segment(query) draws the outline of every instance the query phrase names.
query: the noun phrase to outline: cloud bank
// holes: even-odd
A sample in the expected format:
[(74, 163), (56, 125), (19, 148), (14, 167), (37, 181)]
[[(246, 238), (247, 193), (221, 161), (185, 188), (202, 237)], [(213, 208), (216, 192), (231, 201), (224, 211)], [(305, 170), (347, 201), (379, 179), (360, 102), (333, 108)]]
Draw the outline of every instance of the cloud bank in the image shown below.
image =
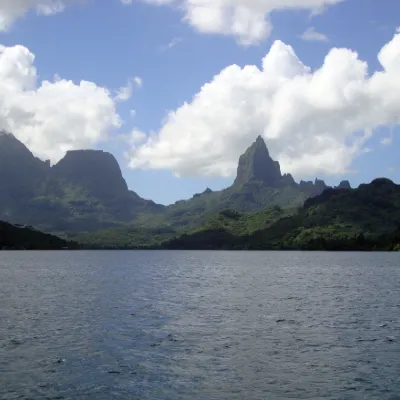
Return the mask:
[[(208, 33), (221, 34), (235, 37), (239, 43), (246, 45), (255, 44), (268, 37), (272, 29), (270, 18), (271, 13), (275, 11), (290, 10), (308, 10), (317, 13), (329, 6), (337, 4), (345, 0), (141, 0), (147, 3), (158, 5), (170, 5), (178, 8), (184, 10), (184, 20), (201, 33)], [(132, 1), (120, 0), (124, 4), (132, 4)]]
[(298, 177), (322, 174), (341, 174), (348, 171), (355, 157), (367, 150), (364, 143), (378, 126), (396, 125), (400, 123), (400, 35), (399, 33), (379, 51), (378, 59), (382, 69), (370, 75), (366, 62), (360, 60), (357, 53), (345, 48), (334, 48), (330, 50), (320, 68), (313, 71), (298, 58), (292, 47), (280, 41), (275, 41), (259, 67), (250, 64), (242, 68), (236, 65), (228, 66), (202, 87), (192, 100), (169, 114), (161, 130), (148, 136), (146, 142), (135, 145), (130, 152), (130, 164), (131, 168), (169, 169), (179, 176), (216, 176), (231, 177), (235, 172), (239, 155), (260, 134), (265, 138), (273, 157), (280, 161), (283, 171), (293, 173)]
[[(201, 33), (210, 33), (234, 36), (238, 42), (244, 45), (256, 44), (268, 36), (272, 29), (270, 16), (274, 11), (289, 10), (310, 10), (315, 14), (329, 6), (337, 4), (346, 0), (140, 0), (143, 2), (156, 5), (169, 5), (184, 11), (184, 20)], [(21, 18), (30, 11), (43, 15), (52, 15), (63, 11), (68, 4), (76, 2), (84, 2), (87, 0), (0, 0), (0, 31), (7, 31), (15, 21)], [(125, 6), (134, 5), (134, 0), (120, 0), (121, 4)]]

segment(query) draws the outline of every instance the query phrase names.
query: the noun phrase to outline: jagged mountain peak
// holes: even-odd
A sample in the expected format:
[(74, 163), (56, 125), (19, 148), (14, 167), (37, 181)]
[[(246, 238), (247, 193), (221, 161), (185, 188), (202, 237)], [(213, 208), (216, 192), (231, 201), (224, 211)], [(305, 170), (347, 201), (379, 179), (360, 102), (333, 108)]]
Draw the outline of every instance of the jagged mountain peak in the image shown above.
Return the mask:
[(268, 186), (274, 187), (279, 186), (282, 177), (279, 163), (271, 158), (264, 139), (259, 135), (253, 143), (240, 158), (237, 171), (237, 176), (235, 181), (235, 185), (243, 185), (252, 181), (261, 181)]
[(0, 150), (7, 151), (18, 149), (18, 150), (23, 151), (28, 154), (32, 154), (28, 148), (11, 133), (10, 133), (6, 131), (0, 131)]
[(266, 147), (265, 141), (261, 135), (258, 135), (254, 143), (257, 144), (261, 145), (265, 147)]
[(337, 188), (340, 189), (351, 189), (351, 185), (349, 181), (347, 180), (342, 180), (339, 184)]
[(34, 196), (37, 192), (49, 169), (49, 165), (35, 157), (29, 149), (11, 133), (1, 131), (0, 136), (0, 180), (1, 184), (0, 191), (0, 216), (4, 211), (3, 206), (11, 200), (9, 204), (18, 203)]

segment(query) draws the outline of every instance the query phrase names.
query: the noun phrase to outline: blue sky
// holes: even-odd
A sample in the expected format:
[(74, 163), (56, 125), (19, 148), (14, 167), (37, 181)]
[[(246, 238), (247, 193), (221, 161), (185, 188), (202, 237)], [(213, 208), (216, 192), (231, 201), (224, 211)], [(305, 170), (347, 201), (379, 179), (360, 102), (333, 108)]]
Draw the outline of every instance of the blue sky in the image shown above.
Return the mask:
[[(116, 111), (124, 123), (120, 127), (109, 128), (109, 139), (93, 141), (92, 147), (110, 151), (117, 157), (130, 188), (143, 197), (167, 204), (202, 191), (207, 187), (218, 189), (228, 186), (234, 179), (223, 172), (201, 173), (202, 169), (190, 165), (190, 154), (175, 167), (166, 161), (159, 161), (161, 169), (146, 161), (148, 169), (130, 168), (125, 154), (131, 145), (121, 138), (136, 129), (147, 135), (153, 132), (156, 136), (165, 125), (168, 110), (177, 110), (185, 101), (190, 103), (194, 95), (200, 91), (201, 87), (228, 66), (235, 64), (240, 66), (253, 65), (260, 67), (262, 60), (276, 39), (292, 47), (303, 64), (315, 69), (323, 64), (324, 58), (333, 47), (346, 48), (357, 52), (360, 59), (368, 63), (369, 74), (381, 68), (376, 57), (381, 48), (393, 38), (399, 24), (400, 5), (397, 0), (346, 0), (326, 8), (323, 13), (312, 16), (310, 10), (282, 10), (271, 13), (272, 34), (251, 45), (242, 45), (234, 35), (200, 32), (198, 28), (182, 20), (183, 13), (172, 6), (159, 6), (137, 2), (124, 6), (118, 1), (92, 1), (85, 4), (68, 4), (64, 11), (50, 16), (39, 16), (31, 9), (24, 17), (15, 19), (7, 31), (0, 33), (0, 43), (7, 47), (22, 45), (35, 55), (35, 65), (39, 80), (52, 80), (55, 74), (74, 82), (85, 80), (113, 91), (126, 84), (129, 78), (140, 77), (143, 83), (140, 87), (134, 84), (132, 97), (126, 101), (115, 103)], [(301, 167), (295, 177), (305, 179), (324, 178), (328, 184), (336, 184), (342, 179), (349, 179), (354, 186), (379, 176), (387, 176), (396, 181), (400, 178), (399, 164), (397, 158), (400, 148), (396, 128), (382, 127), (374, 130), (374, 134), (363, 143), (363, 150), (352, 157), (350, 165), (338, 172)], [(229, 145), (235, 155), (243, 152), (250, 137), (250, 132), (246, 138), (231, 141)], [(310, 27), (326, 36), (328, 40), (306, 40), (300, 36)], [(390, 143), (382, 144), (381, 139), (393, 135)], [(204, 163), (217, 159), (202, 157)], [(224, 155), (220, 152), (212, 157), (220, 159)], [(196, 142), (190, 150), (196, 152)], [(176, 177), (173, 173), (180, 173), (183, 177)], [(184, 167), (190, 172), (185, 176)], [(135, 116), (130, 115), (134, 108)]]

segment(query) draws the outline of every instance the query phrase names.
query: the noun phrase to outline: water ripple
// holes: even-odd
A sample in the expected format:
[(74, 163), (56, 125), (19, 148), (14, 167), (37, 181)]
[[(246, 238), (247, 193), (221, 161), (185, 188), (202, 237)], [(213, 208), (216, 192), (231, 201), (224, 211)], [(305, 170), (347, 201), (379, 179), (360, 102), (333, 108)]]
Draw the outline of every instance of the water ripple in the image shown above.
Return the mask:
[(2, 252), (0, 263), (0, 399), (95, 399), (158, 399), (162, 400), (193, 399), (205, 400), (240, 399), (400, 399), (400, 254), (225, 252), (111, 252)]

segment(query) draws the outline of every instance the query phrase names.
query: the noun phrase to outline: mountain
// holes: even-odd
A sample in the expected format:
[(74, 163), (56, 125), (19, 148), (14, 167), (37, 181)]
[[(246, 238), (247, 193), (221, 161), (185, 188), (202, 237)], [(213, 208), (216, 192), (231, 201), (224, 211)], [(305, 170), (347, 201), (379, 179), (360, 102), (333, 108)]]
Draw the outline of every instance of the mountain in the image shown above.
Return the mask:
[(76, 249), (79, 247), (77, 243), (61, 239), (55, 236), (43, 233), (36, 230), (31, 227), (20, 226), (16, 226), (0, 220), (0, 250), (4, 249), (27, 250), (46, 250), (69, 249)]
[(307, 200), (302, 208), (296, 214), (267, 219), (265, 216), (253, 216), (262, 219), (260, 223), (264, 223), (268, 226), (253, 232), (243, 229), (234, 231), (226, 222), (216, 224), (207, 224), (189, 234), (164, 242), (160, 247), (171, 249), (219, 249), (288, 249), (321, 250), (391, 250), (400, 248), (400, 186), (385, 178), (381, 178), (373, 181), (369, 184), (360, 185), (357, 189), (326, 189), (322, 194)]
[(63, 159), (60, 160), (51, 170), (51, 179), (58, 181), (69, 182), (78, 187), (80, 187), (92, 196), (105, 201), (123, 197), (128, 194), (128, 187), (123, 177), (117, 161), (112, 154), (103, 151), (89, 150), (80, 150), (76, 151), (68, 151)]
[(60, 231), (80, 232), (85, 231), (93, 231), (126, 223), (134, 219), (138, 213), (155, 213), (162, 212), (164, 207), (148, 200), (143, 199), (134, 192), (129, 190), (120, 170), (118, 163), (112, 154), (99, 150), (68, 151), (64, 158), (52, 167), (45, 186), (44, 193), (46, 204), (57, 204), (62, 207), (62, 211), (58, 218), (57, 226), (53, 223), (51, 228)]
[(337, 188), (342, 189), (351, 189), (351, 186), (349, 181), (345, 180), (343, 181), (341, 181)]
[(273, 160), (263, 139), (260, 135), (239, 159), (236, 179), (230, 187), (220, 191), (213, 191), (208, 188), (203, 192), (194, 195), (191, 199), (179, 201), (172, 205), (166, 207), (142, 198), (136, 193), (129, 190), (116, 160), (112, 154), (99, 150), (78, 150), (70, 151), (56, 164), (51, 166), (49, 161), (41, 161), (30, 152), (27, 147), (10, 134), (2, 133), (0, 137), (0, 218), (8, 222), (32, 225), (46, 232), (73, 237), (87, 232), (94, 236), (90, 240), (109, 238), (113, 235), (128, 243), (132, 241), (144, 243), (155, 240), (162, 240), (184, 232), (199, 228), (217, 213), (229, 209), (244, 213), (258, 212), (266, 207), (279, 206), (286, 210), (299, 208), (307, 198), (320, 194), (328, 187), (320, 180), (296, 183), (291, 174), (282, 174), (279, 163)]
[(192, 228), (201, 226), (211, 216), (224, 209), (230, 209), (242, 212), (254, 212), (259, 211), (266, 207), (275, 205), (285, 208), (293, 208), (300, 207), (307, 198), (320, 194), (328, 187), (324, 181), (317, 179), (313, 182), (311, 181), (296, 183), (291, 174), (282, 174), (279, 163), (271, 158), (265, 142), (259, 135), (254, 143), (240, 156), (238, 165), (236, 178), (231, 186), (226, 189), (214, 192), (208, 189), (202, 193), (196, 194), (189, 200), (182, 200), (166, 208), (164, 220), (157, 219), (157, 225), (165, 224), (179, 228)]
[[(264, 140), (259, 136), (240, 158), (234, 183), (226, 189), (219, 191), (213, 191), (208, 188), (201, 193), (197, 193), (190, 200), (181, 200), (172, 205), (167, 207), (161, 213), (143, 213), (135, 217), (130, 227), (120, 227), (76, 236), (76, 240), (94, 247), (98, 246), (123, 247), (154, 245), (184, 233), (191, 232), (210, 226), (211, 221), (216, 220), (214, 225), (224, 219), (228, 226), (246, 226), (256, 226), (260, 229), (266, 226), (259, 215), (270, 214), (268, 210), (274, 207), (282, 208), (282, 215), (287, 215), (295, 212), (308, 198), (322, 193), (328, 186), (321, 180), (296, 182), (290, 174), (282, 174), (279, 163), (271, 158)], [(237, 221), (229, 221), (224, 214), (226, 210), (230, 212), (239, 213), (240, 217)], [(237, 234), (237, 230), (231, 229), (229, 233)], [(249, 227), (245, 232), (251, 232)], [(268, 221), (273, 221), (269, 216)]]
[(13, 218), (14, 210), (24, 206), (23, 205), (38, 194), (42, 183), (50, 169), (49, 162), (43, 162), (37, 158), (19, 141), (12, 135), (0, 130), (0, 217), (8, 217)]
[(282, 177), (279, 163), (271, 158), (265, 142), (260, 135), (258, 136), (255, 142), (247, 149), (245, 153), (240, 156), (237, 171), (237, 175), (233, 185), (241, 186), (254, 181), (264, 182), (265, 186), (273, 188), (282, 186)]
[(143, 199), (134, 192), (129, 191), (116, 159), (110, 153), (94, 150), (69, 151), (58, 163), (53, 166), (36, 158), (25, 146), (12, 135), (3, 132), (0, 136), (0, 218), (9, 222), (33, 225), (47, 232), (70, 232), (93, 231), (120, 225), (134, 219), (138, 213), (161, 213), (165, 207)]

